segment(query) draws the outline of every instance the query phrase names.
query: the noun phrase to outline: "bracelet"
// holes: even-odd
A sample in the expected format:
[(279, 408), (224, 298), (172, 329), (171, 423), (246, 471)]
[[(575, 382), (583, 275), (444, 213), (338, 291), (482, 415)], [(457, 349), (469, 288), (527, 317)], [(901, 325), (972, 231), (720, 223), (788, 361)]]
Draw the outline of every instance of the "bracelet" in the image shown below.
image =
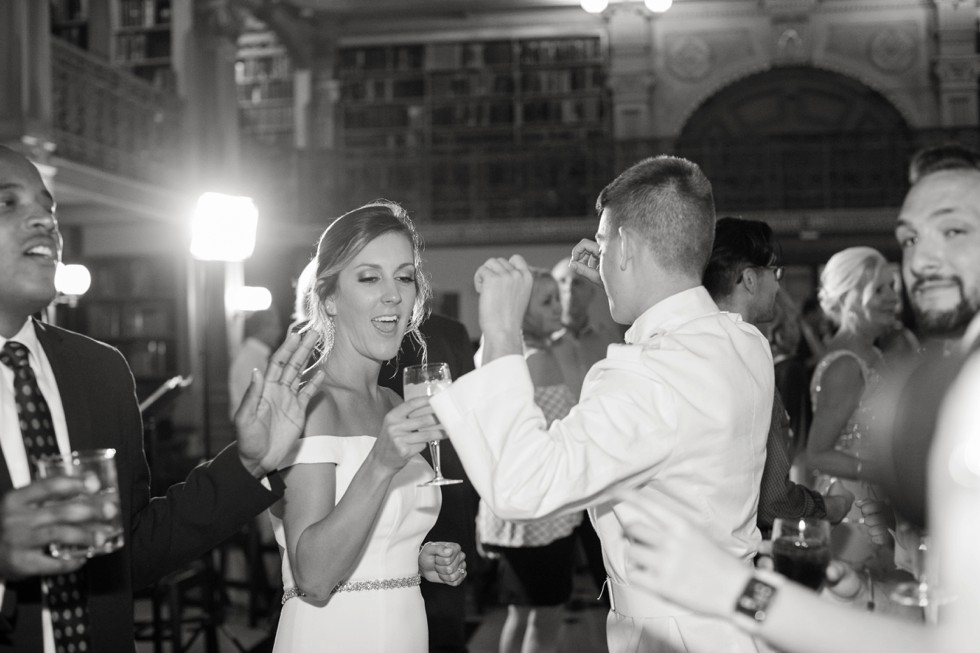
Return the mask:
[(744, 630), (752, 634), (757, 632), (767, 617), (770, 606), (779, 589), (783, 584), (785, 579), (778, 574), (762, 570), (755, 570), (743, 589), (734, 606), (733, 621)]

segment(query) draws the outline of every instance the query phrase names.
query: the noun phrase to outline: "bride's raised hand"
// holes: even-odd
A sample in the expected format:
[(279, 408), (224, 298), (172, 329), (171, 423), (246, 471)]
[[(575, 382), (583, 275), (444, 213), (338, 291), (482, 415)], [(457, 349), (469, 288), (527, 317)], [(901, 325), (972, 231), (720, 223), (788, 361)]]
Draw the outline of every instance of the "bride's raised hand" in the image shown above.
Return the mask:
[(417, 397), (404, 402), (389, 411), (383, 421), (382, 428), (373, 449), (373, 454), (379, 463), (392, 470), (401, 469), (411, 457), (423, 450), (429, 441), (443, 438), (439, 429), (437, 420), (428, 405), (428, 397)]
[(303, 372), (310, 358), (318, 338), (315, 332), (311, 331), (302, 336), (292, 332), (271, 358), (264, 375), (253, 369), (251, 383), (234, 417), (239, 454), (244, 466), (257, 478), (274, 471), (299, 438), (305, 423), (307, 405), (322, 381), (323, 371), (317, 371), (310, 380), (303, 381)]

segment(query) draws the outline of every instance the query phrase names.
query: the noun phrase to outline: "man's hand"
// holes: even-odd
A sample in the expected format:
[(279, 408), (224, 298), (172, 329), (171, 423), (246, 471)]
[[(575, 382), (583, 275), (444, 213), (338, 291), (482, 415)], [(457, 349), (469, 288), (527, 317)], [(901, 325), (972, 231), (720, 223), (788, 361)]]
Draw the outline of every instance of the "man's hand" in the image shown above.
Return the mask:
[(483, 334), (484, 344), (483, 362), (487, 363), (502, 356), (521, 353), (523, 349), (521, 333), (521, 327), (528, 304), (533, 283), (532, 276), (525, 260), (520, 255), (512, 255), (510, 259), (490, 258), (477, 270), (474, 280), (476, 289), (479, 294), (479, 323)]
[(569, 264), (569, 268), (578, 274), (603, 289), (603, 284), (599, 272), (599, 248), (596, 242), (589, 239), (582, 239), (578, 244), (574, 246), (572, 252)]
[(99, 544), (98, 537), (104, 539), (104, 528), (108, 520), (116, 515), (119, 506), (102, 499), (91, 491), (86, 478), (61, 476), (34, 481), (26, 486), (6, 492), (0, 500), (0, 580), (16, 580), (27, 577), (66, 573), (77, 570), (86, 560), (63, 560), (50, 557), (47, 547), (51, 544), (90, 546)]
[(271, 358), (264, 377), (257, 370), (253, 370), (251, 383), (235, 416), (239, 454), (243, 464), (254, 477), (261, 478), (276, 469), (302, 433), (306, 418), (306, 408), (311, 398), (317, 391), (323, 377), (323, 371), (319, 370), (306, 382), (302, 382), (302, 373), (310, 358), (317, 340), (317, 334), (311, 331), (301, 337), (293, 332)]

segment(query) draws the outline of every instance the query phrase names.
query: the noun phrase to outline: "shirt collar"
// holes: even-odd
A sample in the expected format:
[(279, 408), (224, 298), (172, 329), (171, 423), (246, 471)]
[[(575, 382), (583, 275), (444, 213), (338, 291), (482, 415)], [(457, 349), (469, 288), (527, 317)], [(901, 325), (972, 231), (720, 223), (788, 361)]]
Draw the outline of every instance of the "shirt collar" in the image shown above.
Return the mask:
[(36, 367), (39, 358), (38, 353), (40, 346), (36, 333), (33, 321), (29, 318), (19, 331), (13, 337), (8, 339), (0, 336), (0, 349), (9, 341), (15, 341), (25, 346), (28, 350), (32, 366)]
[(636, 319), (625, 335), (625, 343), (632, 344), (647, 340), (657, 335), (671, 331), (680, 325), (700, 316), (718, 313), (719, 309), (703, 286), (698, 286), (670, 296), (650, 307)]

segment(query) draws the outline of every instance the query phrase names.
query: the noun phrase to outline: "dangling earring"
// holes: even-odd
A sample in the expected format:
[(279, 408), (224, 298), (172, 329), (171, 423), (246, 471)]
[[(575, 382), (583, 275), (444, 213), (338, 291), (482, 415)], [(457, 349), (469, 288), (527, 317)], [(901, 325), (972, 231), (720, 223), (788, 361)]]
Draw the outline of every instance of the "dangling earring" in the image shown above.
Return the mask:
[(329, 353), (334, 345), (335, 331), (335, 327), (334, 318), (331, 316), (326, 316), (323, 329), (322, 357), (326, 357)]

